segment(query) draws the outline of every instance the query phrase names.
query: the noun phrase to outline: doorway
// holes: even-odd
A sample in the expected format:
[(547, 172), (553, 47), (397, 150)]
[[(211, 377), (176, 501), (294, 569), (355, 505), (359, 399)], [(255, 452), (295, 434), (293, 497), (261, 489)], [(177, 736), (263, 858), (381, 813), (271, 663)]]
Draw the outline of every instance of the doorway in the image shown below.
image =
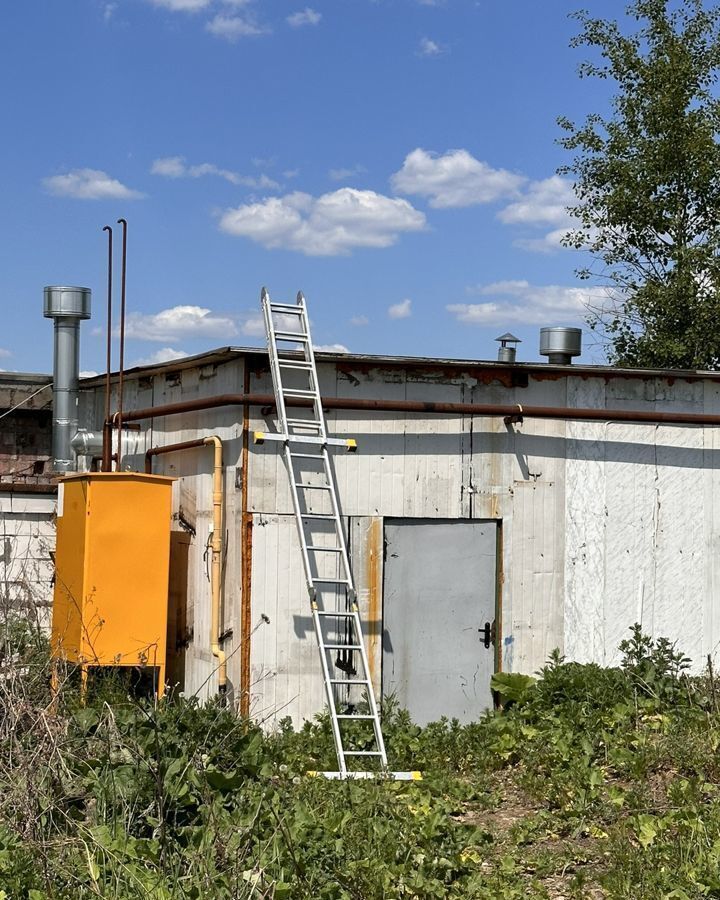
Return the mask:
[(465, 723), (477, 720), (493, 703), (489, 682), (495, 670), (496, 619), (498, 526), (496, 521), (468, 520), (385, 519), (384, 541), (383, 646), (382, 683), (384, 696), (392, 694), (417, 724), (424, 725), (443, 716)]

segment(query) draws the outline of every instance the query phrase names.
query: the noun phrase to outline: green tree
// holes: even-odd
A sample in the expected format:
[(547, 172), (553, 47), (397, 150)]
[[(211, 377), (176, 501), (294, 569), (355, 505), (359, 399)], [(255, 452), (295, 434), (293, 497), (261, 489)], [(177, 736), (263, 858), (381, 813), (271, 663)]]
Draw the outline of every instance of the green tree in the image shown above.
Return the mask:
[(596, 278), (607, 285), (608, 302), (590, 311), (588, 324), (607, 339), (610, 361), (625, 366), (720, 369), (720, 104), (714, 92), (720, 63), (720, 10), (716, 4), (707, 9), (701, 0), (636, 0), (627, 7), (627, 15), (638, 24), (634, 33), (624, 33), (617, 22), (590, 17), (584, 10), (573, 15), (581, 24), (572, 46), (589, 48), (597, 61), (582, 63), (579, 75), (613, 81), (615, 89), (609, 114), (590, 114), (581, 125), (562, 117), (559, 122), (565, 133), (559, 143), (574, 154), (573, 162), (559, 171), (573, 177), (578, 204), (571, 210), (579, 225), (565, 236), (566, 245), (589, 251), (594, 263), (577, 274), (585, 278)]

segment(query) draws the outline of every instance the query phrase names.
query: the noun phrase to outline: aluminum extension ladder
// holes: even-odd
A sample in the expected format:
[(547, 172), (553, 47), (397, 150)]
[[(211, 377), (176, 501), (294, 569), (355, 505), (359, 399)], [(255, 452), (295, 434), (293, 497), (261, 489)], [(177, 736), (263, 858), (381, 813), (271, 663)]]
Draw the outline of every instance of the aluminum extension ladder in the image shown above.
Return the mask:
[[(379, 713), (372, 685), (353, 578), (328, 447), (341, 447), (353, 452), (356, 448), (355, 440), (328, 437), (323, 410), (307, 311), (303, 295), (299, 291), (296, 304), (273, 303), (267, 290), (263, 287), (261, 298), (277, 413), (278, 433), (255, 432), (254, 442), (281, 441), (283, 447), (315, 632), (320, 654), (322, 673), (339, 771), (317, 773), (329, 778), (374, 778), (380, 776), (408, 780), (420, 778), (416, 772), (389, 772)], [(354, 737), (343, 733), (343, 726), (352, 720), (364, 722), (372, 726), (372, 734), (354, 735), (364, 746), (360, 749), (345, 749)], [(349, 764), (356, 758), (378, 760), (380, 765), (376, 771), (350, 769)], [(357, 711), (358, 704), (349, 703), (351, 693), (363, 692), (368, 711)], [(290, 416), (287, 411), (288, 404), (294, 407)]]

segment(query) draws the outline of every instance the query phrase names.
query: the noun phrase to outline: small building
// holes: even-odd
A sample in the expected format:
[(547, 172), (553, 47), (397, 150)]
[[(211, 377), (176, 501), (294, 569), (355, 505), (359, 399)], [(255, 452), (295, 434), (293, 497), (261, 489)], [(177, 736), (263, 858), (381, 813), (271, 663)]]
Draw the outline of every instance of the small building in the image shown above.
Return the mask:
[[(618, 645), (636, 621), (650, 634), (671, 638), (701, 668), (720, 643), (720, 373), (623, 370), (610, 367), (427, 359), (320, 353), (316, 355), (330, 433), (357, 439), (358, 453), (333, 455), (376, 693), (394, 694), (419, 723), (447, 715), (470, 721), (491, 705), (490, 676), (497, 669), (533, 673), (557, 647), (568, 659), (611, 665), (619, 661)], [(225, 511), (221, 642), (227, 655), (231, 697), (242, 711), (271, 723), (289, 715), (296, 724), (324, 707), (323, 690), (286, 471), (276, 443), (255, 444), (254, 432), (275, 430), (267, 353), (257, 349), (229, 348), (125, 373), (123, 467), (143, 472), (147, 449), (216, 434), (223, 441)], [(216, 689), (216, 662), (210, 651), (209, 531), (212, 520), (212, 453), (198, 448), (154, 458), (154, 472), (174, 476), (170, 673), (186, 692), (209, 697)], [(80, 426), (99, 434), (104, 417), (104, 378), (81, 381)]]
[[(358, 452), (332, 454), (375, 690), (395, 697), (421, 723), (446, 715), (470, 721), (491, 705), (490, 676), (496, 670), (535, 672), (555, 649), (574, 660), (610, 665), (619, 661), (618, 646), (635, 621), (648, 633), (673, 639), (699, 670), (720, 647), (720, 373), (626, 370), (603, 366), (502, 362), (318, 353), (318, 371), (330, 433), (357, 440)], [(224, 510), (220, 643), (227, 656), (230, 697), (238, 709), (271, 724), (288, 715), (296, 724), (322, 710), (324, 696), (287, 475), (277, 442), (255, 443), (254, 434), (276, 430), (267, 352), (259, 349), (229, 347), (172, 362), (128, 370), (124, 376), (122, 469), (145, 471), (148, 450), (216, 435), (223, 444)], [(51, 377), (2, 373), (0, 377), (0, 597), (10, 608), (28, 610), (45, 622), (52, 594), (56, 476), (51, 475)], [(209, 698), (217, 690), (217, 661), (211, 650), (210, 554), (213, 456), (205, 446), (150, 458), (154, 473), (174, 476), (167, 660), (170, 679), (187, 693)], [(105, 411), (105, 378), (81, 379), (78, 400), (63, 398), (77, 435), (62, 460), (66, 470), (96, 468)], [(118, 409), (118, 376), (112, 375), (111, 410)], [(89, 305), (68, 310), (76, 319), (89, 313)]]

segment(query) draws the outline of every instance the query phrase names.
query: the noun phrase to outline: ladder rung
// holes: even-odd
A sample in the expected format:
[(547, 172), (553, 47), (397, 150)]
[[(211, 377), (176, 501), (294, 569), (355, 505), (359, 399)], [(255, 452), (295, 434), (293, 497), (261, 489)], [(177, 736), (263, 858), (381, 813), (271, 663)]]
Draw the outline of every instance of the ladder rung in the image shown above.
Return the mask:
[(304, 484), (300, 482), (295, 482), (295, 487), (304, 489), (321, 490), (332, 490), (332, 487), (329, 485), (318, 485)]
[(277, 311), (282, 313), (289, 312), (297, 314), (301, 314), (304, 312), (304, 308), (295, 304), (270, 303), (270, 308), (273, 312)]
[(285, 396), (303, 398), (307, 397), (314, 398), (318, 397), (317, 392), (311, 390), (305, 389), (286, 388), (282, 388), (282, 391)]
[(372, 715), (368, 714), (336, 714), (334, 718), (341, 719), (346, 719), (372, 720), (374, 721), (376, 717)]
[(382, 751), (361, 751), (353, 750), (347, 751), (343, 750), (342, 752), (344, 756), (383, 756)]
[(291, 452), (290, 455), (293, 458), (299, 458), (315, 460), (319, 461), (324, 462), (324, 456), (321, 454), (317, 454), (297, 452), (298, 453)]
[(285, 420), (287, 424), (292, 426), (299, 427), (299, 426), (306, 427), (320, 428), (322, 424), (320, 421), (312, 419), (303, 419), (289, 418)]
[(361, 645), (334, 644), (321, 644), (322, 648), (328, 650), (358, 650), (362, 649)]
[(338, 547), (326, 547), (314, 545), (308, 545), (306, 549), (312, 551), (325, 552), (338, 553), (342, 553), (342, 548)]
[(303, 360), (299, 360), (283, 358), (278, 358), (278, 362), (281, 367), (302, 369), (303, 370), (312, 370), (313, 368), (312, 363)]
[(347, 611), (314, 610), (318, 616), (348, 617), (353, 617), (357, 614), (355, 612)]
[(305, 343), (309, 342), (309, 335), (303, 332), (279, 331), (275, 331), (274, 336), (276, 340), (297, 342), (300, 343)]
[(357, 679), (353, 680), (349, 679), (333, 679), (329, 679), (330, 683), (334, 684), (351, 685), (370, 685), (370, 681), (366, 679), (359, 680)]
[(348, 585), (351, 583), (346, 579), (326, 578), (315, 577), (311, 578), (313, 583), (318, 583), (339, 584)]

